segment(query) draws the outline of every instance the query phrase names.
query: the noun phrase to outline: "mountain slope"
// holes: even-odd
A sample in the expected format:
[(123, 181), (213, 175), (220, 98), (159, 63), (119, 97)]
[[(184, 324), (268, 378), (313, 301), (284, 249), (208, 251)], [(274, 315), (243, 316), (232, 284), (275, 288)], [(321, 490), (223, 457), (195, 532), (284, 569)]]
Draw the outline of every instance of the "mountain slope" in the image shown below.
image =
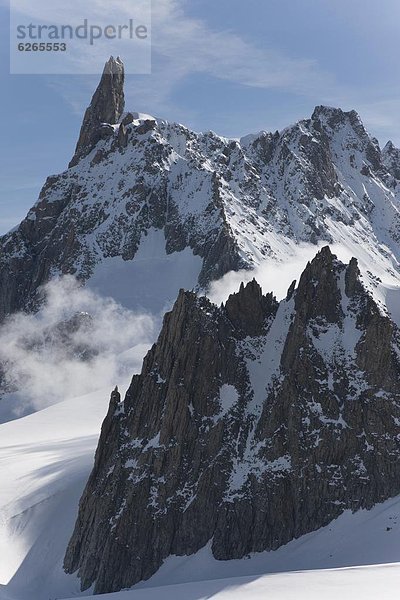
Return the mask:
[(326, 600), (335, 600), (339, 597), (343, 600), (352, 600), (356, 599), (371, 600), (378, 598), (385, 600), (394, 600), (397, 596), (397, 592), (400, 581), (400, 567), (396, 565), (383, 566), (379, 565), (374, 567), (331, 570), (310, 571), (261, 576), (253, 578), (234, 576), (226, 580), (205, 581), (143, 590), (135, 590), (124, 592), (104, 595), (104, 600), (157, 600), (161, 597), (167, 600), (207, 600), (211, 598), (215, 600), (264, 600), (269, 597), (275, 600), (318, 600), (322, 597)]
[[(176, 262), (184, 250), (191, 265), (189, 281), (204, 287), (230, 270), (249, 269), (266, 259), (287, 260), (300, 242), (315, 244), (319, 241), (342, 243), (374, 271), (374, 264), (381, 271), (397, 276), (400, 257), (399, 234), (399, 151), (390, 143), (381, 151), (377, 142), (369, 136), (356, 112), (319, 106), (311, 117), (273, 134), (263, 132), (236, 140), (223, 138), (212, 132), (196, 133), (183, 126), (136, 113), (123, 113), (123, 66), (120, 60), (110, 59), (98, 88), (86, 113), (75, 155), (68, 170), (47, 180), (35, 205), (21, 224), (0, 240), (0, 318), (13, 311), (35, 305), (38, 286), (59, 274), (72, 273), (83, 281), (90, 281), (102, 267), (112, 271), (116, 264), (122, 269), (125, 286), (136, 287), (137, 254), (150, 231), (160, 231), (163, 257), (171, 255)], [(151, 272), (155, 265), (150, 261), (147, 267)], [(125, 298), (135, 306), (136, 298)], [(141, 285), (146, 294), (146, 282)]]
[[(0, 598), (10, 600), (43, 600), (80, 597), (79, 582), (75, 576), (66, 576), (62, 570), (62, 559), (76, 513), (79, 498), (93, 463), (93, 457), (102, 415), (106, 409), (106, 391), (100, 391), (88, 397), (71, 400), (9, 424), (0, 425), (0, 477), (2, 484), (0, 491)], [(138, 584), (131, 593), (112, 596), (115, 600), (124, 600), (130, 597), (152, 599), (170, 593), (175, 600), (181, 593), (186, 600), (196, 600), (212, 593), (234, 593), (254, 593), (254, 588), (245, 586), (248, 581), (259, 581), (261, 576), (269, 573), (400, 562), (399, 516), (400, 496), (368, 511), (346, 512), (328, 526), (294, 541), (274, 552), (256, 554), (245, 560), (217, 561), (213, 558), (209, 545), (191, 557), (171, 557), (149, 581)], [(396, 572), (382, 569), (386, 584), (378, 578), (374, 567), (375, 584), (369, 580), (366, 569), (351, 571), (367, 579), (369, 589), (382, 599)], [(343, 579), (340, 571), (332, 574), (331, 586), (342, 585), (342, 598), (349, 584), (354, 598), (354, 587)], [(299, 580), (311, 596), (315, 588), (314, 573)], [(271, 578), (262, 578), (264, 593), (272, 592)], [(281, 582), (293, 582), (292, 575), (282, 575)], [(324, 582), (327, 573), (320, 573)]]
[(192, 555), (210, 542), (214, 557), (220, 560), (241, 558), (250, 553), (276, 549), (296, 538), (326, 525), (348, 509), (368, 508), (399, 493), (400, 386), (399, 329), (382, 313), (360, 282), (356, 259), (345, 266), (325, 247), (305, 269), (296, 288), (293, 283), (285, 300), (278, 304), (271, 294), (264, 296), (255, 280), (244, 287), (219, 308), (192, 293), (182, 291), (171, 313), (166, 315), (160, 337), (146, 357), (141, 374), (134, 377), (123, 402), (115, 390), (102, 429), (93, 470), (81, 500), (78, 520), (64, 560), (67, 572), (78, 572), (84, 590), (92, 586), (97, 593), (121, 590), (153, 575), (169, 555)]
[[(60, 597), (65, 589), (64, 597), (72, 595), (80, 589), (75, 578), (67, 578), (62, 571), (62, 558), (75, 517), (77, 503), (91, 468), (102, 417), (106, 408), (106, 390), (99, 390), (92, 394), (68, 400), (24, 418), (0, 425), (0, 583), (6, 586), (5, 592), (12, 598), (31, 600), (47, 600), (51, 597)], [(0, 599), (3, 592), (0, 585)]]

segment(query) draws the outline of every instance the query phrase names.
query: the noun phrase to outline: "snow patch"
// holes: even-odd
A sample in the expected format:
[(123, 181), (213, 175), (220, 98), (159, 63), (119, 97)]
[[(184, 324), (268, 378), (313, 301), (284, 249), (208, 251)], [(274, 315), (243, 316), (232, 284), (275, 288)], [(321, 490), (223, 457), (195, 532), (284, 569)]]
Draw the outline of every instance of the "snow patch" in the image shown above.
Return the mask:
[(219, 400), (220, 407), (220, 411), (217, 416), (218, 420), (219, 419), (223, 418), (235, 405), (239, 399), (239, 395), (236, 389), (233, 385), (227, 384), (223, 384), (220, 389)]

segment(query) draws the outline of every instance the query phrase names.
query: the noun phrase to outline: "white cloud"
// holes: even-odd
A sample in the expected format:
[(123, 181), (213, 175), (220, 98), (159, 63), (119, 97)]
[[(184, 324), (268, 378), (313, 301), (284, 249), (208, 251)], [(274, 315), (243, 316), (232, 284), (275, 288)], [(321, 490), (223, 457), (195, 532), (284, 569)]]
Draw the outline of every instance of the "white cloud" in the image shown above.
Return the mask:
[[(111, 55), (126, 54), (130, 53), (130, 60), (127, 66), (130, 73), (150, 73), (151, 59), (150, 38), (145, 40), (129, 34), (129, 22), (132, 21), (133, 29), (143, 25), (150, 29), (151, 19), (151, 0), (137, 0), (133, 3), (128, 0), (115, 0), (111, 3), (100, 0), (87, 0), (84, 4), (78, 0), (54, 0), (50, 3), (46, 0), (37, 0), (33, 3), (29, 0), (11, 0), (10, 13), (11, 39), (16, 42), (11, 44), (11, 69), (13, 73), (34, 74), (82, 74), (87, 75), (102, 72), (105, 60)], [(47, 29), (42, 29), (39, 40), (39, 27), (57, 27), (58, 34), (62, 25), (73, 29), (80, 27), (79, 35), (72, 33), (72, 39), (69, 28), (62, 41), (66, 42), (66, 51), (58, 52), (32, 53), (28, 56), (26, 52), (18, 52), (17, 47), (21, 40), (51, 42), (55, 40), (46, 37)], [(105, 27), (114, 26), (114, 34), (110, 37), (103, 34)], [(33, 27), (32, 38), (28, 37), (28, 25)], [(19, 27), (24, 27), (25, 38), (21, 38), (22, 32), (17, 33)], [(96, 38), (91, 40), (92, 33)]]
[[(128, 96), (134, 97), (134, 102), (162, 117), (169, 113), (171, 106), (171, 95), (180, 83), (193, 74), (201, 74), (247, 86), (266, 89), (272, 88), (290, 90), (297, 93), (308, 93), (312, 90), (327, 89), (334, 84), (331, 74), (322, 71), (315, 60), (289, 57), (276, 49), (263, 49), (239, 35), (230, 31), (213, 30), (203, 19), (187, 17), (183, 0), (152, 0), (152, 42), (153, 62), (152, 75), (137, 77), (127, 85)], [(126, 0), (113, 1), (112, 6), (102, 0), (90, 0), (91, 20), (105, 21), (108, 17), (122, 22), (132, 16), (132, 4)], [(58, 0), (52, 8), (54, 18), (60, 20), (62, 11), (64, 22), (69, 19), (73, 23), (81, 21), (87, 8), (76, 10), (76, 0), (66, 4)], [(33, 5), (27, 0), (12, 0), (23, 14), (49, 19), (48, 3), (40, 0)], [(109, 57), (103, 55), (107, 48), (103, 45), (92, 49), (91, 53), (71, 56), (78, 73), (83, 63), (91, 62), (97, 65)], [(128, 73), (131, 62), (135, 61), (135, 51), (130, 45), (119, 42), (118, 52), (124, 60)], [(68, 97), (71, 104), (76, 104), (75, 91), (72, 87), (61, 86), (61, 91)], [(147, 0), (142, 0), (143, 12)], [(109, 54), (114, 53), (110, 43)], [(135, 14), (139, 10), (135, 4)]]
[[(311, 261), (322, 247), (326, 245), (326, 242), (322, 242), (317, 245), (305, 244), (299, 244), (295, 249), (294, 253), (284, 261), (277, 261), (269, 259), (262, 263), (253, 270), (249, 271), (244, 270), (236, 272), (232, 271), (226, 274), (223, 278), (218, 281), (213, 283), (208, 296), (213, 303), (219, 304), (226, 301), (229, 295), (237, 292), (242, 282), (246, 283), (255, 278), (262, 288), (264, 294), (273, 292), (277, 299), (280, 300), (284, 298), (290, 285), (294, 280), (298, 281), (308, 261)], [(352, 258), (352, 254), (346, 247), (336, 244), (330, 244), (331, 251), (337, 255), (340, 260), (347, 263)]]
[(244, 39), (238, 34), (228, 31), (215, 31), (208, 26), (205, 21), (187, 17), (184, 11), (184, 3), (180, 0), (154, 0), (153, 5), (152, 32), (153, 66), (152, 76), (131, 84), (132, 95), (142, 103), (144, 97), (147, 103), (159, 111), (168, 110), (170, 95), (179, 83), (187, 77), (194, 74), (204, 74), (220, 79), (248, 86), (266, 89), (270, 88), (290, 90), (297, 93), (309, 93), (313, 89), (327, 88), (334, 84), (331, 75), (322, 71), (315, 60), (289, 57), (275, 49), (265, 50)]
[[(263, 88), (284, 87), (299, 91), (309, 90), (311, 85), (326, 85), (330, 77), (319, 70), (316, 61), (299, 58), (293, 59), (276, 50), (263, 50), (245, 40), (237, 34), (227, 31), (213, 31), (201, 20), (186, 17), (181, 4), (178, 0), (156, 0), (153, 16), (153, 49), (169, 60), (171, 68), (178, 78), (190, 73), (201, 72), (246, 85)], [(157, 10), (163, 5), (163, 10)]]
[[(68, 276), (50, 283), (43, 289), (46, 299), (42, 308), (35, 314), (18, 313), (9, 318), (1, 328), (0, 364), (5, 366), (5, 381), (12, 388), (17, 388), (18, 392), (12, 395), (11, 401), (15, 406), (16, 413), (40, 409), (68, 398), (79, 396), (104, 387), (110, 389), (131, 377), (133, 373), (140, 371), (144, 354), (156, 337), (159, 321), (150, 315), (134, 313), (123, 308), (110, 298), (103, 298), (86, 289), (80, 287), (73, 277)], [(93, 319), (88, 327), (83, 323), (66, 337), (60, 334), (59, 325), (77, 314), (88, 312)], [(82, 360), (83, 348), (90, 358)]]

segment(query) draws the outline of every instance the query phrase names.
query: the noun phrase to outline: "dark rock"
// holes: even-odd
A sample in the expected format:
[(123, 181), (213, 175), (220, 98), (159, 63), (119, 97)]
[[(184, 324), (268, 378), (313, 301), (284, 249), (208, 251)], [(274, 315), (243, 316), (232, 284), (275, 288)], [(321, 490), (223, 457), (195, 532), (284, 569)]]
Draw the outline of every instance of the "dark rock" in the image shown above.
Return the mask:
[(252, 552), (275, 549), (300, 536), (328, 524), (345, 510), (366, 509), (400, 493), (400, 395), (399, 330), (380, 310), (359, 281), (356, 261), (343, 265), (326, 246), (307, 266), (297, 286), (278, 306), (272, 296), (264, 296), (255, 280), (243, 287), (219, 308), (190, 292), (181, 291), (172, 311), (166, 315), (160, 337), (144, 360), (141, 375), (135, 375), (123, 402), (114, 392), (102, 430), (92, 474), (81, 499), (77, 523), (65, 557), (65, 568), (68, 573), (78, 572), (84, 590), (94, 585), (94, 593), (115, 592), (152, 576), (169, 555), (191, 555), (211, 541), (213, 556), (222, 560), (240, 558)]
[(323, 316), (329, 322), (333, 323), (338, 322), (342, 313), (340, 302), (340, 291), (337, 285), (337, 259), (331, 252), (328, 245), (320, 251), (312, 262), (307, 264), (307, 266), (300, 278), (295, 297), (295, 304), (298, 315), (305, 321), (316, 316)]
[(118, 131), (118, 139), (117, 137), (119, 149), (122, 149), (126, 147), (128, 142), (128, 133), (125, 126), (121, 123), (119, 126)]
[(382, 161), (384, 165), (389, 172), (396, 180), (400, 180), (400, 149), (396, 148), (392, 142), (388, 141), (382, 152)]
[(294, 280), (289, 287), (287, 293), (286, 297), (286, 301), (290, 301), (293, 296), (296, 286), (296, 280)]
[(150, 131), (155, 129), (156, 125), (156, 121), (155, 120), (147, 119), (149, 120), (145, 120), (142, 124), (137, 126), (136, 129), (136, 133), (140, 135), (144, 135)]
[(104, 123), (99, 126), (99, 138), (102, 139), (106, 139), (114, 136), (114, 128), (110, 125), (106, 123)]
[(121, 121), (121, 125), (124, 125), (125, 127), (130, 124), (133, 123), (134, 119), (134, 117), (132, 113), (128, 112), (123, 118)]
[(101, 80), (97, 89), (85, 114), (74, 156), (69, 165), (71, 167), (77, 165), (80, 159), (88, 154), (103, 137), (105, 130), (103, 124), (113, 125), (117, 123), (123, 112), (125, 103), (124, 96), (124, 67), (122, 62), (119, 58), (115, 59), (111, 57), (105, 66)]
[(268, 319), (275, 314), (278, 304), (272, 294), (268, 294), (267, 296), (263, 296), (261, 288), (254, 278), (253, 280), (245, 286), (242, 282), (238, 293), (230, 295), (226, 303), (225, 307), (228, 318), (237, 329), (242, 331), (245, 336), (249, 335), (254, 336), (261, 335)]
[(346, 294), (350, 299), (354, 296), (356, 292), (360, 292), (361, 286), (359, 279), (360, 273), (358, 266), (358, 261), (354, 258), (352, 258), (346, 271), (345, 278), (345, 290)]

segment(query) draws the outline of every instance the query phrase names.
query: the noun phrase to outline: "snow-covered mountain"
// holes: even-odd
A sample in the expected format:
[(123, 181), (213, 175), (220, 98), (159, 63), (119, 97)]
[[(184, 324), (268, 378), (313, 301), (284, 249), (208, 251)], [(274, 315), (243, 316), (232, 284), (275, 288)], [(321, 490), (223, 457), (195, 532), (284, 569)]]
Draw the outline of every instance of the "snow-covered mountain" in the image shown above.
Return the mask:
[[(229, 272), (245, 270), (236, 277), (250, 279), (266, 265), (288, 267), (306, 244), (308, 257), (326, 243), (358, 259), (345, 266), (325, 248), (307, 267), (299, 281), (279, 303), (252, 281), (218, 308), (202, 296), (182, 291), (155, 345), (146, 358), (141, 375), (134, 377), (124, 402), (114, 393), (65, 563), (72, 576), (64, 573), (62, 564), (84, 486), (89, 476), (105, 406), (106, 388), (88, 395), (80, 389), (80, 380), (91, 380), (87, 391), (102, 387), (115, 372), (124, 391), (127, 364), (130, 375), (159, 328), (148, 314), (135, 315), (88, 295), (96, 310), (74, 301), (64, 316), (70, 287), (60, 286), (55, 301), (26, 328), (25, 315), (18, 315), (18, 351), (13, 360), (45, 374), (51, 385), (37, 385), (35, 399), (44, 396), (44, 406), (61, 400), (66, 379), (74, 380), (65, 402), (0, 426), (0, 600), (44, 600), (92, 594), (93, 587), (105, 591), (139, 582), (126, 598), (156, 598), (165, 595), (194, 600), (215, 594), (222, 598), (290, 597), (291, 588), (329, 577), (336, 592), (353, 576), (352, 593), (385, 597), (381, 581), (398, 579), (398, 569), (299, 575), (289, 584), (289, 577), (256, 579), (264, 573), (400, 561), (400, 545), (396, 540), (399, 518), (399, 492), (399, 330), (400, 248), (399, 227), (400, 151), (390, 141), (382, 150), (365, 129), (357, 113), (319, 106), (310, 117), (276, 133), (263, 132), (231, 140), (210, 132), (200, 133), (149, 115), (125, 111), (123, 63), (111, 58), (84, 117), (75, 153), (66, 172), (47, 178), (38, 201), (21, 224), (0, 239), (0, 319), (22, 309), (37, 309), (42, 301), (41, 284), (71, 273), (91, 288), (131, 309), (142, 309), (157, 316), (175, 300), (180, 287), (214, 294), (216, 284), (228, 291)], [(73, 359), (60, 380), (55, 367), (59, 356)], [(2, 332), (7, 354), (13, 339), (12, 320)], [(1, 406), (0, 419), (9, 420), (14, 397)], [(31, 343), (41, 352), (32, 366), (27, 358)], [(76, 357), (86, 356), (89, 368), (76, 370)], [(124, 369), (111, 366), (119, 352)], [(90, 363), (100, 347), (96, 370)], [(130, 509), (142, 509), (136, 522)], [(26, 387), (32, 383), (22, 367)], [(137, 553), (129, 551), (133, 539)]]
[(400, 493), (400, 330), (384, 315), (360, 281), (356, 259), (344, 266), (326, 247), (306, 267), (297, 286), (291, 285), (286, 298), (278, 303), (271, 294), (264, 295), (254, 280), (219, 307), (193, 293), (181, 291), (172, 312), (166, 315), (160, 337), (145, 358), (141, 375), (135, 375), (123, 401), (115, 390), (102, 429), (93, 470), (81, 500), (78, 520), (64, 560), (68, 573), (78, 572), (83, 590), (93, 587), (95, 593), (118, 591), (150, 578), (170, 555), (192, 555), (210, 543), (213, 556), (219, 560), (238, 559), (255, 552), (277, 549), (294, 539), (326, 525), (347, 510), (367, 509)]
[[(249, 269), (266, 259), (288, 260), (299, 243), (336, 242), (345, 246), (372, 272), (396, 275), (400, 258), (399, 221), (400, 151), (389, 142), (381, 152), (378, 142), (367, 133), (357, 113), (321, 106), (317, 107), (311, 117), (273, 134), (262, 132), (238, 140), (224, 138), (212, 132), (196, 133), (179, 124), (124, 110), (124, 74), (121, 60), (110, 59), (84, 119), (76, 152), (68, 170), (47, 180), (37, 202), (20, 225), (0, 240), (0, 317), (33, 304), (38, 286), (59, 274), (72, 273), (101, 291), (113, 295), (129, 307), (147, 306), (158, 311), (175, 298), (179, 287), (204, 287), (230, 270)], [(159, 292), (153, 281), (160, 281), (165, 292)]]

